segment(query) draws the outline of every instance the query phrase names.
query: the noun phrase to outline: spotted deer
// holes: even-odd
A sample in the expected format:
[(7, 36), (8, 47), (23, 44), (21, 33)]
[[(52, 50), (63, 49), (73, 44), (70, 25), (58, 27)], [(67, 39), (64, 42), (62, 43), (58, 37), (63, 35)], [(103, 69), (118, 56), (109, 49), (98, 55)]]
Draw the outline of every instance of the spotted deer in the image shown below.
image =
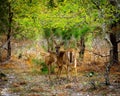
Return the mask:
[[(78, 57), (79, 53), (78, 50), (74, 48), (70, 48), (66, 49), (66, 50), (63, 56), (63, 63), (66, 67), (66, 72), (67, 78), (70, 78), (69, 74), (72, 73), (69, 71), (73, 69), (74, 69), (75, 75), (76, 77), (77, 75), (77, 60), (79, 56)], [(72, 69), (70, 69), (70, 68), (71, 68)]]
[(67, 80), (70, 76), (69, 77), (70, 70), (69, 70), (72, 66), (74, 69), (76, 77), (77, 75), (77, 67), (76, 69), (77, 65), (77, 59), (79, 56), (78, 57), (79, 51), (77, 49), (73, 48), (69, 48), (65, 50), (62, 49), (61, 51), (62, 45), (64, 45), (64, 43), (57, 44), (55, 41), (56, 48), (55, 46), (57, 58), (58, 72), (58, 79), (60, 77), (61, 73), (61, 72), (63, 68), (63, 66), (66, 70)]
[(48, 69), (49, 80), (50, 78), (51, 80), (50, 74), (51, 76), (51, 69), (54, 64), (56, 64), (57, 60), (57, 57), (55, 52), (47, 52), (49, 53), (45, 56), (44, 60), (45, 58), (45, 64), (47, 65)]

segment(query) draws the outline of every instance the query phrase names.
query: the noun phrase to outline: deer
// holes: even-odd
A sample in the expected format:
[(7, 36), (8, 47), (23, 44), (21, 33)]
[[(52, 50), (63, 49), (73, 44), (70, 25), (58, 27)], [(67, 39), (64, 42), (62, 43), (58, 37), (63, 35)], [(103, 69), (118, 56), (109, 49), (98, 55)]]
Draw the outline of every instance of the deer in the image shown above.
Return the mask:
[(56, 64), (57, 68), (58, 66), (57, 78), (60, 78), (61, 73), (63, 68), (63, 66), (66, 70), (67, 79), (69, 79), (69, 72), (70, 74), (69, 70), (71, 66), (73, 66), (75, 71), (75, 76), (77, 76), (77, 59), (79, 56), (78, 55), (79, 53), (77, 49), (73, 48), (69, 48), (65, 50), (63, 47), (64, 43), (64, 42), (59, 43), (61, 44), (57, 44), (54, 40), (55, 46), (55, 51), (57, 52), (51, 52), (49, 51), (47, 55), (45, 57), (45, 62), (48, 68), (48, 71), (49, 79), (51, 79), (50, 74), (51, 76), (51, 68), (53, 64)]
[(66, 65), (66, 73), (68, 80), (70, 78), (69, 74), (70, 72), (70, 68), (74, 67), (73, 68), (75, 73), (75, 77), (77, 77), (77, 60), (79, 56), (79, 52), (78, 49), (73, 48), (70, 48), (66, 49), (66, 50), (63, 56), (63, 64)]
[(51, 73), (51, 69), (54, 64), (56, 64), (57, 60), (56, 52), (53, 52), (49, 51), (48, 53), (42, 52), (41, 51), (41, 55), (45, 56), (44, 57), (45, 63), (48, 68), (48, 75), (49, 79), (51, 79), (51, 75), (50, 77)]
[(57, 60), (58, 72), (58, 79), (60, 77), (61, 73), (61, 72), (64, 66), (66, 69), (67, 80), (68, 78), (69, 80), (69, 72), (70, 74), (69, 69), (72, 65), (73, 66), (75, 71), (75, 75), (77, 76), (77, 59), (79, 56), (79, 50), (74, 48), (69, 48), (65, 50), (64, 51), (64, 47), (61, 51), (61, 49), (64, 44), (64, 42), (63, 42), (59, 44), (57, 44), (54, 40), (55, 45), (56, 45), (55, 49), (56, 49)]

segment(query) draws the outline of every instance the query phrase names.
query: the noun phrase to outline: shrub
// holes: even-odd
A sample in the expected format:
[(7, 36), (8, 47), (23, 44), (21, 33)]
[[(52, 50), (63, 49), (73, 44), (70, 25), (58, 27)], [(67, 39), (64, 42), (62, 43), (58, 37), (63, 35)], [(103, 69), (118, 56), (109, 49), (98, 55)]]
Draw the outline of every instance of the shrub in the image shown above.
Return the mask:
[(46, 74), (48, 73), (48, 69), (45, 63), (43, 63), (45, 62), (39, 59), (33, 59), (32, 61), (34, 65), (33, 72), (37, 73)]

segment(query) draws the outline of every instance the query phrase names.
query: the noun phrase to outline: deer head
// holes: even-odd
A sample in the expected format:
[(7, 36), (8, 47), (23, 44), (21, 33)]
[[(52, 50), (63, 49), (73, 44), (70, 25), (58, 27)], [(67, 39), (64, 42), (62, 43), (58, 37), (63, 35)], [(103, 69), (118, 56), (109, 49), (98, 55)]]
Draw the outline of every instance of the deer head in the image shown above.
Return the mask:
[(59, 45), (53, 38), (53, 41), (55, 45), (56, 54), (59, 55), (60, 55), (60, 52), (63, 51), (64, 51), (63, 44), (64, 46), (64, 42), (59, 43)]

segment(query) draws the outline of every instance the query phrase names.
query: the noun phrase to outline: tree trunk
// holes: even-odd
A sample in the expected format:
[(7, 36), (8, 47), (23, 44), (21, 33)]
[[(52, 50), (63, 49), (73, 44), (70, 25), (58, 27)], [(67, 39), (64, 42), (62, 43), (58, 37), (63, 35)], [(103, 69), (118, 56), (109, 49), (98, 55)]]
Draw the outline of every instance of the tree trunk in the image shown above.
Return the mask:
[(113, 46), (113, 50), (111, 54), (110, 53), (111, 57), (110, 55), (111, 59), (111, 61), (114, 65), (114, 63), (118, 63), (118, 44), (116, 38), (116, 34), (112, 33), (110, 33), (110, 40)]
[(105, 73), (105, 83), (106, 85), (110, 85), (110, 80), (109, 76), (110, 74), (110, 70), (111, 66), (110, 65), (112, 64), (108, 63), (106, 66)]
[(8, 8), (9, 6), (9, 11), (8, 9), (9, 14), (9, 18), (8, 19), (9, 23), (9, 27), (7, 37), (8, 44), (7, 49), (7, 59), (10, 59), (11, 57), (11, 39), (10, 41), (11, 37), (11, 31), (12, 33), (11, 26), (12, 22), (13, 14), (11, 11), (11, 4), (9, 2)]
[(110, 74), (110, 70), (113, 65), (113, 64), (118, 63), (118, 44), (116, 38), (116, 34), (112, 33), (110, 33), (110, 41), (112, 45), (110, 51), (110, 55), (108, 64), (106, 65), (105, 76), (105, 83), (106, 85), (110, 85), (110, 80), (109, 76)]
[[(119, 21), (115, 22), (115, 20), (113, 24), (111, 24), (111, 30), (114, 32), (110, 34), (110, 39), (113, 46), (113, 56), (112, 57), (113, 63), (118, 63), (118, 42), (120, 41), (117, 41), (117, 37), (116, 34), (118, 30), (119, 32), (119, 29), (117, 29), (117, 26), (119, 26), (118, 23), (120, 22), (120, 18)], [(120, 3), (120, 2), (117, 2), (120, 0), (109, 0), (112, 5), (118, 7), (116, 8), (120, 8), (120, 6), (118, 6)], [(119, 18), (120, 14), (115, 12), (114, 15), (116, 18)]]
[(110, 53), (109, 61), (106, 66), (105, 73), (105, 83), (106, 85), (110, 85), (110, 80), (109, 76), (110, 74), (110, 70), (114, 63), (113, 60), (114, 62), (113, 58), (114, 54), (113, 56), (113, 48), (111, 48)]
[(83, 35), (80, 39), (80, 44), (79, 45), (80, 51), (79, 55), (80, 53), (80, 58), (83, 60), (85, 49), (85, 42), (84, 37)]

